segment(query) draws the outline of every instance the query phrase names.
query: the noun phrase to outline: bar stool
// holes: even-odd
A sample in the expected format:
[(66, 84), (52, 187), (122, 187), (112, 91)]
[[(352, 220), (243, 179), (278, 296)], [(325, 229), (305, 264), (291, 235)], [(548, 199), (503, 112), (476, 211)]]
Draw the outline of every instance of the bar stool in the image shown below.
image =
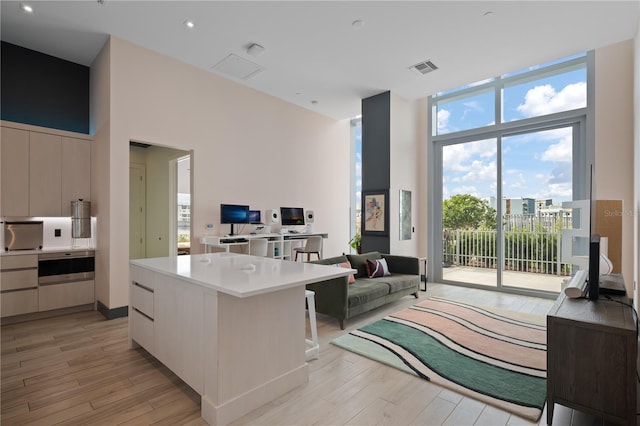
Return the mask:
[(319, 355), (319, 345), (318, 341), (316, 320), (315, 305), (315, 292), (305, 289), (305, 294), (306, 302), (308, 310), (309, 320), (311, 332), (311, 339), (307, 339), (305, 335), (306, 351), (305, 350), (306, 361), (314, 359), (318, 359)]

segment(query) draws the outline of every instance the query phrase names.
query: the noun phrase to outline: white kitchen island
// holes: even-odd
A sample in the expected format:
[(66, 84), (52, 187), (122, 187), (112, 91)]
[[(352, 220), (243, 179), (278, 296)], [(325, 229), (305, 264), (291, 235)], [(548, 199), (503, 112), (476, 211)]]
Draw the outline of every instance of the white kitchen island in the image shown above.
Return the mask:
[(308, 369), (305, 359), (305, 284), (351, 274), (353, 270), (334, 267), (229, 253), (212, 253), (198, 255), (132, 260), (130, 270), (129, 340), (132, 347), (140, 345), (201, 395), (201, 415), (208, 424), (225, 425), (308, 381)]

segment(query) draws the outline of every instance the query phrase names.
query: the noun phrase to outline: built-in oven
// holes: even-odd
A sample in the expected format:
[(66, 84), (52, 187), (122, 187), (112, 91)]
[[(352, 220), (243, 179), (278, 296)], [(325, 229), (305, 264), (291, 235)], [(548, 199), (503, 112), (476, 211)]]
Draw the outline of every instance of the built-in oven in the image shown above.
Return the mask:
[(38, 256), (38, 281), (39, 285), (47, 285), (90, 280), (94, 280), (95, 262), (94, 250), (81, 250), (79, 251), (48, 253), (40, 253)]

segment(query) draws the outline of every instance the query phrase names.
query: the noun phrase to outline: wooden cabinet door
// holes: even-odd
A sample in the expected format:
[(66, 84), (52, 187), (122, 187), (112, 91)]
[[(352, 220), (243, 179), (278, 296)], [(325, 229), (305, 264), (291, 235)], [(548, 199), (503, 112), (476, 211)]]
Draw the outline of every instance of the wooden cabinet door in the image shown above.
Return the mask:
[(91, 143), (86, 140), (64, 137), (62, 139), (62, 190), (61, 204), (63, 217), (71, 213), (71, 201), (82, 199), (86, 201), (91, 201)]
[(42, 133), (30, 132), (29, 173), (29, 210), (30, 216), (44, 216), (54, 217), (62, 215), (61, 204), (61, 136)]
[(1, 188), (1, 216), (29, 216), (29, 132), (21, 130), (2, 127), (1, 132), (0, 156), (1, 160), (0, 170)]

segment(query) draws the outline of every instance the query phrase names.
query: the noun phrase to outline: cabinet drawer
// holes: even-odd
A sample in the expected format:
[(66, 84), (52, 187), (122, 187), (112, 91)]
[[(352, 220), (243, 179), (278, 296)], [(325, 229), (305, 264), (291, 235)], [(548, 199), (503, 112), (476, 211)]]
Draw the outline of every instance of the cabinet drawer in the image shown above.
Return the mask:
[(0, 266), (2, 270), (12, 269), (29, 268), (38, 268), (38, 255), (6, 255), (4, 256), (0, 256)]
[(38, 297), (39, 311), (43, 311), (67, 307), (94, 303), (94, 280), (82, 281), (42, 286), (39, 287)]
[(22, 270), (1, 271), (0, 276), (0, 291), (10, 290), (32, 288), (36, 288), (38, 284), (38, 276), (37, 269), (24, 269)]
[(147, 316), (153, 319), (154, 317), (154, 294), (151, 290), (141, 286), (137, 283), (133, 283), (132, 288), (132, 304), (133, 308), (143, 313)]
[(136, 310), (135, 309), (130, 313), (131, 329), (131, 339), (135, 341), (147, 350), (149, 353), (154, 354), (154, 324), (153, 320), (149, 319)]
[(22, 290), (4, 293), (0, 295), (0, 301), (1, 309), (0, 316), (5, 317), (22, 314), (37, 312), (38, 310), (38, 289), (30, 289), (28, 290)]

